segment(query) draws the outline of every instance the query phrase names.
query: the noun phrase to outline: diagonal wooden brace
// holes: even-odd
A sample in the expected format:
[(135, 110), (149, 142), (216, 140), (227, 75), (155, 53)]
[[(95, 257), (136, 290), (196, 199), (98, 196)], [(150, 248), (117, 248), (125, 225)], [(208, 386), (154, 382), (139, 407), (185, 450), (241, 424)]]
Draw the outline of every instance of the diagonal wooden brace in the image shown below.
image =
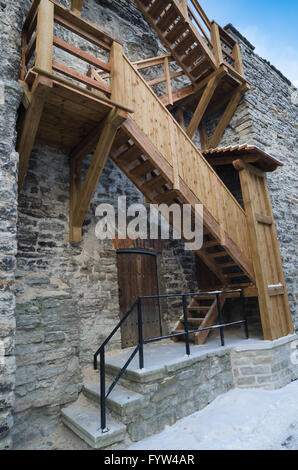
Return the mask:
[(93, 197), (100, 177), (110, 152), (119, 126), (126, 120), (128, 114), (118, 109), (114, 108), (108, 115), (103, 124), (101, 124), (102, 130), (89, 168), (82, 187), (81, 186), (81, 181), (79, 167), (80, 160), (73, 159), (71, 164), (70, 173), (71, 186), (70, 203), (70, 242), (75, 243), (82, 241), (82, 226), (86, 215)]

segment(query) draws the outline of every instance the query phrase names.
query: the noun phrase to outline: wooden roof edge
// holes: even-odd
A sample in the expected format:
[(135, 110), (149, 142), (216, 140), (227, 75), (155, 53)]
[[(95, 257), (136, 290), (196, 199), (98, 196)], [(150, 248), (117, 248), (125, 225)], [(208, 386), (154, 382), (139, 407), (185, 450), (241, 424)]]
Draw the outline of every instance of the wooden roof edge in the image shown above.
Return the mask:
[(208, 159), (212, 165), (211, 157), (215, 157), (221, 155), (226, 157), (231, 156), (231, 157), (235, 156), (235, 159), (241, 157), (240, 153), (243, 153), (243, 157), (245, 160), (245, 156), (253, 154), (259, 157), (258, 161), (255, 162), (255, 165), (262, 161), (268, 165), (260, 165), (264, 171), (269, 172), (275, 171), (279, 167), (284, 166), (284, 163), (283, 163), (275, 157), (267, 153), (257, 146), (255, 145), (243, 144), (241, 145), (237, 145), (225, 147), (220, 147), (213, 149), (208, 149), (203, 151), (204, 157)]

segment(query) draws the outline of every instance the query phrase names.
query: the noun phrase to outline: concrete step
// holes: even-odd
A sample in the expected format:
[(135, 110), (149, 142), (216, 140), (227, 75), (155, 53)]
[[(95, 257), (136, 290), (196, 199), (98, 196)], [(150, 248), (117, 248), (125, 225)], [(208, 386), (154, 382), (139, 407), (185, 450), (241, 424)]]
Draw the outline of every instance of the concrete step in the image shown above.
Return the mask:
[(100, 412), (98, 406), (95, 406), (93, 403), (82, 396), (73, 404), (61, 410), (62, 422), (70, 429), (90, 446), (95, 449), (102, 449), (125, 441), (126, 433), (126, 426), (123, 424), (118, 422), (110, 416), (107, 416), (107, 422), (108, 432), (102, 433), (100, 425)]
[[(106, 404), (108, 409), (115, 415), (121, 419), (125, 418), (128, 415), (146, 406), (147, 401), (146, 397), (134, 391), (125, 388), (117, 383), (115, 389), (111, 393), (108, 398)], [(91, 400), (98, 406), (100, 402), (100, 386), (99, 379), (95, 381), (90, 381), (85, 383), (83, 388), (83, 392), (86, 397)], [(107, 383), (106, 390), (107, 390), (111, 383)]]

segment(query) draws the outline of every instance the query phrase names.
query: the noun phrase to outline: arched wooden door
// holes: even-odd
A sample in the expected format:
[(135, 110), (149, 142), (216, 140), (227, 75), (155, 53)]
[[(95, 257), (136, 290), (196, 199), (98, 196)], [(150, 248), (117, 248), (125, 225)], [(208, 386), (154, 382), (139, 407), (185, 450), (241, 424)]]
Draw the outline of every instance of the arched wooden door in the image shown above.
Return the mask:
[[(145, 296), (158, 295), (157, 261), (155, 253), (148, 250), (143, 250), (125, 249), (117, 251), (120, 312), (120, 319), (124, 316), (138, 297)], [(144, 339), (161, 336), (161, 322), (159, 302), (158, 299), (147, 299), (142, 301)], [(138, 342), (138, 325), (137, 308), (124, 323), (121, 329), (122, 341), (122, 347), (124, 348), (136, 345)]]

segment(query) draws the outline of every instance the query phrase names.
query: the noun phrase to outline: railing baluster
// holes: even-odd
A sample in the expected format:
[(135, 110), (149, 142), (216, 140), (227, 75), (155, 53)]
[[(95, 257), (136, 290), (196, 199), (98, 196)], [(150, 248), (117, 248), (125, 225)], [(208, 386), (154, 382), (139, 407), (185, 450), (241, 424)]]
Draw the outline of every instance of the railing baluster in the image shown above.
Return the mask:
[(108, 432), (108, 430), (106, 426), (106, 395), (105, 374), (105, 351), (104, 347), (103, 347), (100, 352), (100, 394), (101, 416), (101, 427), (102, 433), (104, 433)]
[[(218, 293), (216, 294), (217, 304), (218, 314), (219, 324), (222, 325), (223, 324), (222, 315), (221, 303), (220, 298), (220, 294)], [(220, 327), (221, 345), (223, 346), (225, 345), (224, 336), (224, 329), (222, 326)]]
[(187, 296), (185, 295), (183, 295), (183, 305), (184, 323), (184, 327), (186, 335), (185, 336), (186, 349), (186, 353), (189, 357), (190, 355), (190, 348), (189, 329), (188, 321), (187, 302)]
[(241, 300), (242, 308), (242, 312), (244, 324), (244, 328), (246, 339), (249, 339), (248, 324), (246, 312), (246, 300), (245, 298), (243, 289), (242, 288), (240, 296)]
[(142, 300), (143, 299), (139, 298), (138, 305), (138, 322), (139, 342), (139, 368), (142, 369), (144, 368), (144, 348), (143, 331), (143, 327), (142, 308)]

